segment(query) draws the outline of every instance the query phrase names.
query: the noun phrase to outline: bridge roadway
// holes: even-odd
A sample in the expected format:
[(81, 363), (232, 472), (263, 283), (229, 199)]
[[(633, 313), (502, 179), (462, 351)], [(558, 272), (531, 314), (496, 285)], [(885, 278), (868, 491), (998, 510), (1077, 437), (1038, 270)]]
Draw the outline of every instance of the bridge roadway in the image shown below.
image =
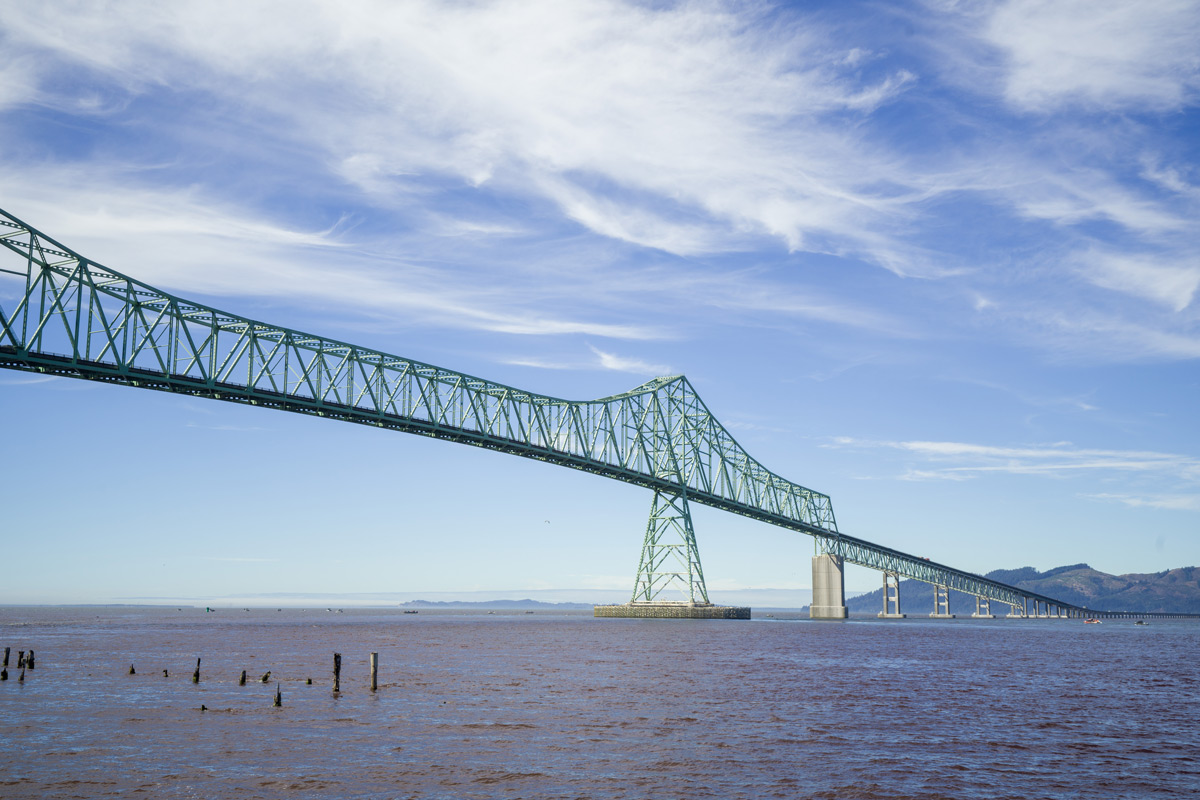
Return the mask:
[(0, 367), (98, 381), (285, 410), (469, 444), (609, 477), (813, 536), (819, 559), (837, 559), (837, 581), (842, 561), (873, 568), (894, 579), (912, 578), (1009, 605), (1018, 616), (1106, 616), (1124, 613), (1089, 610), (838, 532), (829, 497), (773, 474), (747, 454), (705, 406), (684, 376), (659, 377), (623, 394), (591, 401), (570, 401), (529, 392), (416, 361), (256, 321), (176, 297), (91, 261), (0, 209), (0, 245), (19, 257), (21, 269), (0, 269)]

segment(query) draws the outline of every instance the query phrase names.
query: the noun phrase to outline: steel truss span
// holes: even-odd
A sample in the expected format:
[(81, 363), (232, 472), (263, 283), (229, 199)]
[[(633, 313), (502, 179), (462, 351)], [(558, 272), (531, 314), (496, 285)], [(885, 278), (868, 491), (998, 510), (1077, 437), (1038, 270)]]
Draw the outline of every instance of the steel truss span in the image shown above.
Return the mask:
[(1081, 612), (1069, 605), (839, 533), (829, 497), (778, 476), (750, 457), (710, 412), (684, 375), (656, 378), (625, 393), (590, 401), (572, 401), (536, 394), (413, 360), (245, 318), (168, 294), (89, 260), (0, 209), (0, 245), (17, 258), (0, 264), (0, 367), (107, 382), (280, 409), (460, 442), (598, 474), (814, 536), (818, 551), (838, 555), (846, 561), (953, 588), (1026, 609), (1030, 602)]

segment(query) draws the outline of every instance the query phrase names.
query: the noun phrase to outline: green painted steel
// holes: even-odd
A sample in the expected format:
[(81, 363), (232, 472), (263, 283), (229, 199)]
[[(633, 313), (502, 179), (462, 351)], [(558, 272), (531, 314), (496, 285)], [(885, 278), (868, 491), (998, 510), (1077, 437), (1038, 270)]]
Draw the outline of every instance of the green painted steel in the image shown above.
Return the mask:
[[(94, 380), (279, 409), (455, 441), (598, 474), (655, 490), (655, 501), (675, 509), (672, 524), (684, 524), (688, 600), (707, 602), (686, 503), (699, 503), (814, 536), (819, 551), (840, 555), (847, 561), (958, 589), (1027, 609), (1030, 601), (1069, 610), (1072, 606), (839, 533), (829, 497), (782, 478), (754, 460), (713, 416), (684, 376), (658, 377), (624, 393), (591, 401), (570, 401), (529, 392), (421, 362), (250, 319), (171, 295), (89, 260), (0, 209), (0, 244), (18, 260), (0, 267), (0, 367)], [(659, 580), (640, 568), (635, 596), (645, 599), (657, 593)], [(643, 563), (661, 564), (664, 553), (643, 548)]]
[(673, 493), (655, 490), (631, 603), (654, 603), (667, 589), (673, 589), (686, 597), (689, 603), (709, 604), (708, 597), (689, 509), (686, 492)]

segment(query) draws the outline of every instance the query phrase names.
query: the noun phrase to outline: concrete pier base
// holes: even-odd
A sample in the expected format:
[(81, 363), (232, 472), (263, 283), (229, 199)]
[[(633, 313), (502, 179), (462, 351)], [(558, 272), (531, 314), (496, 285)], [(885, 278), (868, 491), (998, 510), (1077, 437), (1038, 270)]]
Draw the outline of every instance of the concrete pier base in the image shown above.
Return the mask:
[(950, 613), (949, 600), (949, 587), (945, 585), (940, 585), (934, 584), (934, 611), (928, 616), (935, 619), (954, 619), (955, 615)]
[(996, 617), (991, 613), (990, 604), (990, 598), (976, 596), (976, 611), (970, 616), (975, 619), (995, 619)]
[(876, 616), (882, 619), (901, 619), (906, 618), (906, 614), (901, 613), (900, 606), (899, 585), (900, 579), (898, 574), (885, 571), (882, 573), (883, 583), (883, 611)]
[(814, 557), (812, 561), (813, 583), (813, 598), (810, 607), (810, 619), (847, 619), (848, 610), (845, 604), (844, 589), (843, 558), (835, 555), (823, 554)]
[(646, 618), (669, 619), (726, 619), (747, 620), (751, 618), (751, 608), (745, 607), (719, 606), (710, 604), (664, 603), (634, 603), (594, 606), (594, 618)]

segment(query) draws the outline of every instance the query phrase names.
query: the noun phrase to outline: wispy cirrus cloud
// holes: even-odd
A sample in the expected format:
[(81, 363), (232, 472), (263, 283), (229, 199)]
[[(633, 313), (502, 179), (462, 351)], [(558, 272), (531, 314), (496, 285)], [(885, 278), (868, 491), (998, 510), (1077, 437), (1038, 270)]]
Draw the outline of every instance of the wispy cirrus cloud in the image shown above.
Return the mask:
[[(1145, 492), (1107, 493), (1085, 492), (1085, 496), (1147, 507), (1200, 510), (1200, 460), (1193, 456), (1152, 451), (1079, 448), (1067, 442), (1022, 446), (1001, 446), (949, 441), (878, 441), (838, 437), (825, 446), (870, 451), (891, 451), (903, 454), (907, 461), (898, 476), (903, 481), (941, 480), (960, 481), (978, 479), (991, 475), (1011, 475), (1060, 479), (1083, 476), (1095, 481), (1120, 479), (1127, 484), (1152, 480), (1158, 489)], [(1181, 490), (1173, 494), (1161, 492), (1163, 486), (1175, 486)]]
[(673, 374), (673, 372), (669, 366), (651, 363), (635, 358), (618, 355), (614, 353), (604, 351), (594, 347), (589, 347), (598, 361), (600, 367), (607, 370), (630, 373), (651, 377), (663, 376)]
[(1099, 493), (1086, 496), (1103, 501), (1114, 501), (1132, 508), (1145, 508), (1180, 511), (1200, 511), (1200, 494), (1157, 494), (1145, 495), (1106, 493)]
[(1137, 109), (1171, 110), (1195, 101), (1200, 87), (1200, 63), (1196, 58), (1196, 42), (1200, 40), (1200, 14), (1191, 0), (1148, 0), (1134, 4), (1113, 0), (1012, 0), (995, 4), (984, 29), (985, 38), (1003, 51), (1009, 64), (1003, 92), (1008, 101), (1025, 110), (1044, 112), (1074, 104), (1114, 110)]
[(84, 180), (77, 168), (45, 167), (0, 181), (6, 195), (21, 197), (21, 216), (31, 225), (63, 240), (63, 244), (113, 269), (171, 292), (288, 297), (407, 319), (407, 324), (419, 323), (524, 336), (584, 335), (616, 339), (653, 340), (670, 336), (663, 326), (599, 318), (595, 313), (572, 313), (573, 305), (559, 302), (550, 311), (542, 293), (529, 292), (529, 283), (539, 280), (536, 268), (496, 274), (478, 263), (479, 273), (466, 280), (473, 264), (467, 259), (451, 271), (427, 260), (405, 258), (399, 242), (384, 243), (341, 224), (319, 231), (293, 227), (195, 188), (179, 189), (146, 185), (136, 178), (138, 171), (96, 167), (91, 180)]
[(728, 250), (750, 237), (777, 237), (793, 249), (807, 248), (830, 236), (867, 251), (868, 231), (879, 231), (898, 210), (893, 191), (877, 189), (895, 169), (854, 138), (855, 115), (867, 114), (904, 93), (916, 77), (904, 68), (864, 73), (818, 21), (712, 3), (650, 8), (633, 3), (588, 0), (578, 3), (498, 2), (459, 7), (429, 2), (360, 4), (347, 8), (312, 2), (281, 18), (270, 8), (249, 4), (135, 4), (107, 9), (104, 14), (70, 13), (53, 3), (11, 14), (9, 45), (89, 69), (134, 95), (151, 95), (161, 87), (206, 92), (222, 100), (222, 112), (250, 120), (264, 114), (291, 121), (287, 135), (323, 152), (331, 169), (373, 194), (402, 198), (425, 175), (456, 177), (470, 186), (493, 185), (549, 198), (572, 220), (603, 235), (682, 254)]
[[(853, 26), (836, 14), (715, 2), (649, 6), (615, 0), (402, 4), (367, 2), (346, 7), (311, 0), (282, 15), (269, 6), (240, 3), (129, 3), (97, 10), (64, 2), (9, 3), (2, 34), (8, 59), (0, 107), (35, 106), (144, 131), (162, 152), (99, 146), (69, 180), (43, 181), (57, 166), (28, 157), (27, 141), (2, 187), (14, 197), (44, 192), (49, 219), (84, 228), (116, 206), (138, 230), (138, 248), (117, 227), (88, 234), (148, 276), (212, 293), (269, 291), (370, 307), (422, 323), (522, 336), (583, 336), (650, 341), (685, 336), (687, 312), (639, 316), (620, 309), (669, 306), (665, 283), (634, 299), (629, 270), (613, 265), (652, 250), (677, 256), (675, 286), (694, 260), (734, 253), (829, 256), (845, 271), (864, 261), (903, 278), (948, 283), (1003, 336), (1022, 341), (1026, 319), (1066, 318), (1037, 347), (1125, 360), (1192, 358), (1200, 235), (1195, 174), (1137, 115), (1194, 105), (1197, 67), (1188, 59), (1198, 17), (1193, 3), (935, 3), (895, 7)], [(727, 311), (731, 321), (813, 320), (893, 336), (923, 336), (931, 316), (958, 325), (957, 311), (895, 308), (888, 297), (861, 298), (850, 285), (835, 293), (743, 271), (736, 281), (694, 281), (693, 303)], [(583, 233), (594, 256), (605, 239), (621, 245), (581, 268), (578, 250), (555, 249)], [(366, 205), (378, 216), (371, 231), (351, 214), (309, 211)], [(886, 33), (896, 20), (912, 28), (916, 47)], [(1095, 111), (1125, 111), (1130, 119), (1096, 125)], [(172, 252), (172, 263), (146, 264), (150, 248)], [(301, 196), (282, 214), (279, 194)]]
[(590, 370), (599, 369), (633, 374), (645, 377), (654, 377), (673, 374), (669, 366), (653, 363), (634, 357), (620, 355), (588, 345), (591, 356), (569, 357), (562, 357), (554, 359), (523, 356), (508, 357), (500, 359), (501, 363), (517, 366), (551, 370)]

